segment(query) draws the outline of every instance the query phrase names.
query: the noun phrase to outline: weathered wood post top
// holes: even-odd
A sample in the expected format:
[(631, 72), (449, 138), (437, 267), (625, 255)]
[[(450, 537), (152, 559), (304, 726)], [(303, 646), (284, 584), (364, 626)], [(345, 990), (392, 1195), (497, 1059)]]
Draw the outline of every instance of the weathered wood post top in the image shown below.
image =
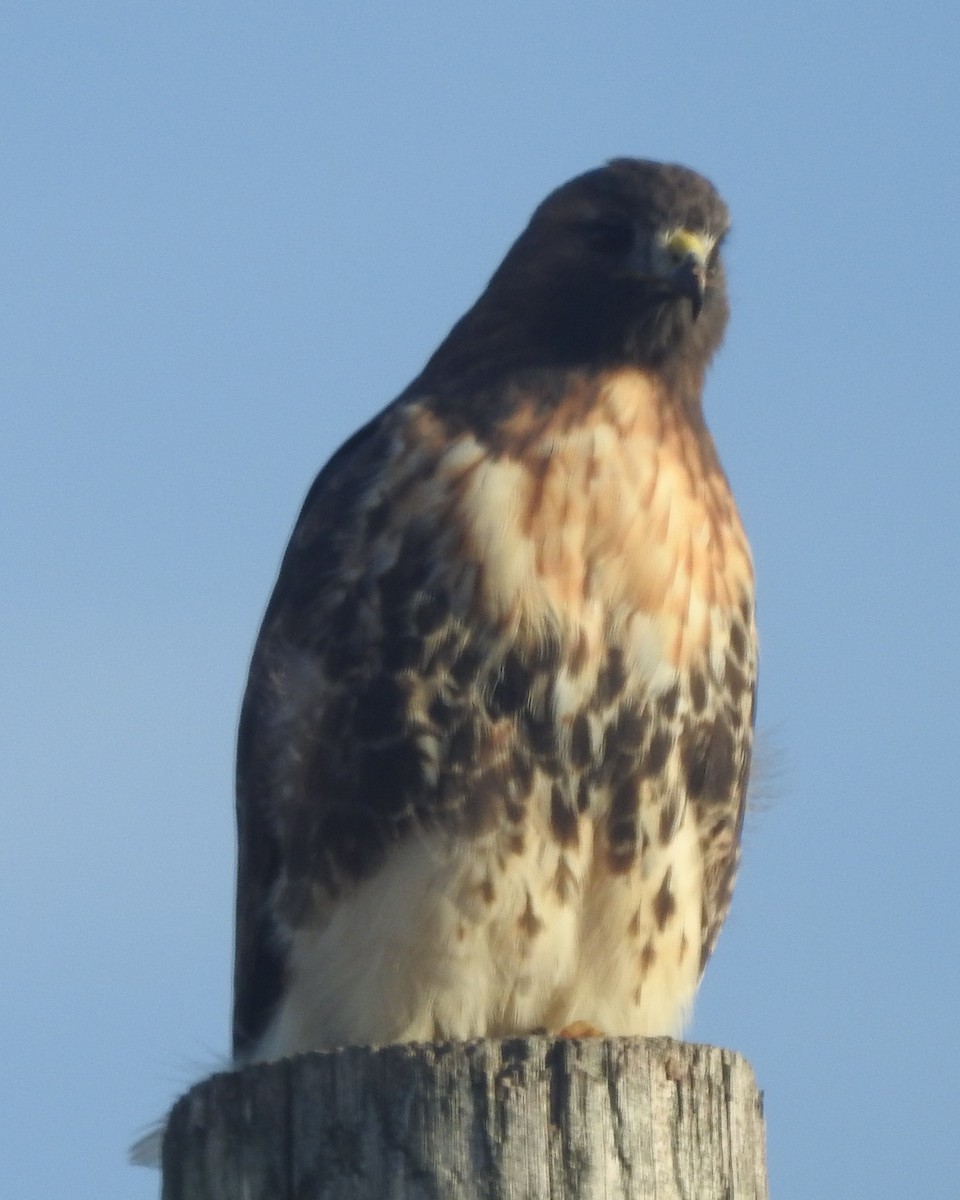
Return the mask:
[(358, 1048), (311, 1054), (214, 1076), (182, 1096), (171, 1113), (163, 1148), (163, 1200), (689, 1200), (767, 1200), (762, 1099), (747, 1061), (730, 1051), (664, 1039), (606, 1038), (575, 1040), (532, 1037), (502, 1041)]

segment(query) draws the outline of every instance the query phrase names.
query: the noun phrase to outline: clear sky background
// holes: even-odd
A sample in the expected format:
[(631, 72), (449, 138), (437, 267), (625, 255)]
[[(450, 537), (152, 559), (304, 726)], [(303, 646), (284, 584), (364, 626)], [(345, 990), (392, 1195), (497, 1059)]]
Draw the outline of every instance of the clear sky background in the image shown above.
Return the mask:
[(755, 547), (762, 642), (760, 717), (767, 767), (763, 803), (748, 821), (743, 869), (733, 910), (702, 988), (690, 1037), (739, 1049), (752, 1061), (766, 1095), (772, 1197), (956, 1197), (960, 1167), (958, 704), (960, 680), (960, 7), (952, 3), (558, 2), (92, 3), (7, 2), (0, 17), (0, 665), (0, 1054), (6, 1081), (0, 1117), (0, 1194), (134, 1200), (156, 1195), (157, 1175), (125, 1166), (126, 1144), (186, 1086), (221, 1061), (228, 1047), (233, 893), (232, 750), (248, 655), (293, 520), (312, 477), (340, 442), (403, 387), (478, 292), (538, 201), (559, 182), (618, 153), (678, 160), (709, 174), (728, 200), (735, 223), (726, 253), (734, 319), (708, 382), (708, 415)]

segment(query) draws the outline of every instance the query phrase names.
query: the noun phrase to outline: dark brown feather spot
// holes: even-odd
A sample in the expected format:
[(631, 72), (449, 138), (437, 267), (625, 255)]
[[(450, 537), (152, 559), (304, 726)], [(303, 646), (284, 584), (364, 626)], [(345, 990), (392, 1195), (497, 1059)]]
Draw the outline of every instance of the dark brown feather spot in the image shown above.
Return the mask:
[(565, 904), (573, 895), (576, 889), (576, 878), (565, 858), (561, 856), (557, 868), (554, 879), (554, 889), (560, 903)]
[(706, 803), (721, 803), (729, 800), (737, 772), (737, 746), (726, 724), (720, 719), (712, 724), (698, 725), (688, 732), (683, 741), (681, 755), (688, 791), (691, 797)]
[(431, 701), (427, 711), (428, 718), (436, 725), (442, 728), (448, 725), (458, 710), (453, 704), (442, 695), (438, 693)]
[(640, 763), (641, 777), (649, 778), (661, 774), (673, 744), (673, 734), (669, 728), (661, 728), (654, 733)]
[(550, 815), (551, 829), (556, 840), (560, 846), (565, 848), (578, 845), (579, 839), (579, 826), (577, 813), (575, 808), (559, 785), (554, 784), (551, 790), (551, 806)]
[(522, 823), (525, 815), (525, 809), (522, 803), (517, 799), (507, 795), (504, 799), (504, 813), (509, 823), (513, 825), (518, 825)]
[(638, 846), (638, 794), (636, 782), (632, 777), (626, 777), (615, 789), (612, 795), (607, 821), (608, 865), (614, 874), (627, 872), (634, 863)]
[(508, 770), (510, 785), (509, 793), (522, 798), (529, 796), (533, 786), (535, 768), (530, 756), (523, 749), (516, 747), (512, 753)]
[(515, 715), (522, 711), (528, 703), (531, 686), (531, 675), (517, 654), (512, 651), (504, 658), (500, 672), (490, 691), (487, 704), (488, 710), (493, 718)]
[(571, 760), (574, 767), (579, 770), (584, 768), (590, 761), (592, 754), (592, 743), (590, 725), (587, 716), (581, 711), (574, 720), (571, 730)]
[(570, 673), (577, 676), (583, 669), (586, 663), (588, 655), (588, 642), (584, 631), (579, 629), (568, 662)]
[(468, 767), (475, 761), (479, 739), (477, 728), (468, 716), (463, 722), (454, 729), (448, 743), (447, 754), (449, 763), (454, 766)]
[(609, 652), (605, 663), (598, 675), (596, 691), (596, 701), (599, 706), (605, 706), (611, 703), (622, 691), (626, 678), (622, 654), (618, 648), (612, 647)]
[(668, 868), (653, 901), (654, 916), (658, 927), (662, 932), (676, 910), (676, 902), (671, 888), (672, 874), (672, 868)]
[(689, 677), (689, 684), (691, 703), (694, 710), (698, 714), (704, 711), (707, 701), (707, 692), (704, 674), (699, 668), (692, 668)]
[(483, 666), (485, 656), (482, 647), (471, 641), (464, 644), (457, 653), (450, 667), (451, 676), (455, 683), (463, 687), (473, 682), (479, 675)]
[(528, 890), (524, 910), (518, 919), (517, 926), (520, 933), (525, 936), (532, 939), (543, 929), (543, 921), (535, 914), (532, 898)]
[(663, 694), (658, 700), (658, 708), (661, 716), (669, 720), (673, 719), (676, 715), (678, 709), (680, 694), (679, 684), (675, 684)]
[(641, 748), (648, 722), (647, 714), (632, 708), (621, 708), (615, 719), (606, 729), (603, 740), (603, 758), (608, 761), (614, 759), (635, 760)]
[(732, 701), (737, 702), (748, 686), (746, 676), (732, 656), (728, 655), (725, 660), (724, 683), (725, 688)]
[(544, 713), (526, 712), (524, 716), (523, 725), (533, 751), (541, 766), (552, 775), (557, 776), (561, 771), (561, 764), (558, 751), (557, 732), (555, 725), (550, 716)]
[(631, 821), (625, 821), (610, 827), (608, 835), (608, 867), (612, 874), (624, 874), (632, 868), (636, 860), (637, 854), (637, 834), (636, 823)]

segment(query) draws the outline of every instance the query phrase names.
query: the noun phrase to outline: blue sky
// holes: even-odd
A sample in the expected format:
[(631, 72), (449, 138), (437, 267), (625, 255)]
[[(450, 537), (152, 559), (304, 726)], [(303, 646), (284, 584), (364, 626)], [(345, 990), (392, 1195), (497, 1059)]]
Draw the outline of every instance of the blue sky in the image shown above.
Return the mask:
[(957, 690), (960, 683), (960, 299), (959, 8), (945, 4), (574, 3), (110, 3), (9, 2), (0, 18), (0, 358), (1, 732), (0, 767), (0, 1030), (8, 1084), (0, 1128), (0, 1192), (25, 1197), (151, 1198), (158, 1180), (123, 1163), (130, 1137), (227, 1052), (233, 891), (232, 759), (236, 717), (250, 649), (288, 532), (313, 475), (342, 439), (403, 387), (482, 286), (537, 202), (557, 183), (618, 153), (682, 161), (710, 175), (728, 200), (735, 224), (727, 255), (734, 319), (709, 381), (707, 412), (753, 542), (759, 578), (765, 799), (750, 819), (735, 906), (707, 974), (689, 1036), (742, 1050), (765, 1089), (772, 1196), (954, 1196), (958, 1177), (960, 941)]

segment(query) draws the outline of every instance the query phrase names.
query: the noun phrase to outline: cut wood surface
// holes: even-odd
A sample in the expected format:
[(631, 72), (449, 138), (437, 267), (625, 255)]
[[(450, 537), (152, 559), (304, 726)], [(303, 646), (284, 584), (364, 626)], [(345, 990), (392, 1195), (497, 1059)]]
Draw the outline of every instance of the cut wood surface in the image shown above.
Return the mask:
[(212, 1077), (184, 1095), (172, 1110), (163, 1147), (163, 1200), (688, 1200), (767, 1200), (762, 1100), (749, 1064), (734, 1052), (667, 1039), (603, 1038), (572, 1040), (533, 1037), (500, 1041), (346, 1049), (308, 1055)]

